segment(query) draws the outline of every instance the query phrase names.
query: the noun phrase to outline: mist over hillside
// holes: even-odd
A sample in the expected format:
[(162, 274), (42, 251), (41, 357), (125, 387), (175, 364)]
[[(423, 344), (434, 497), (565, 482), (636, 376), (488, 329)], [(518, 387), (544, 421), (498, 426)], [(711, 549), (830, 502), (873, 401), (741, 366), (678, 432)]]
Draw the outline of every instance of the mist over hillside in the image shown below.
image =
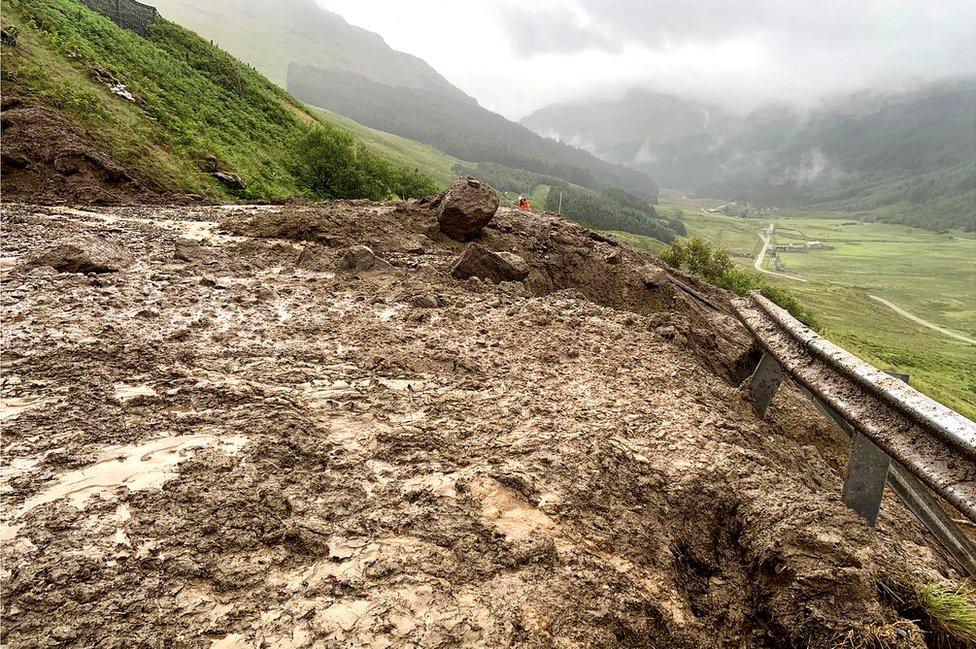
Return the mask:
[(152, 3), (166, 17), (214, 41), (232, 54), (252, 64), (261, 72), (280, 85), (284, 85), (289, 64), (297, 62), (335, 71), (356, 73), (379, 82), (427, 91), (451, 97), (460, 101), (473, 101), (420, 58), (394, 50), (377, 34), (350, 24), (341, 16), (325, 9), (312, 0), (209, 0), (202, 2), (191, 0), (161, 0)]
[(605, 159), (639, 168), (654, 175), (664, 185), (719, 198), (781, 204), (814, 205), (857, 213), (879, 220), (906, 223), (936, 229), (955, 227), (973, 230), (976, 199), (976, 80), (968, 78), (931, 83), (903, 92), (869, 90), (825, 101), (813, 109), (771, 104), (743, 116), (714, 104), (634, 89), (618, 100), (585, 102), (549, 106), (524, 118), (521, 123), (538, 132), (585, 148)]

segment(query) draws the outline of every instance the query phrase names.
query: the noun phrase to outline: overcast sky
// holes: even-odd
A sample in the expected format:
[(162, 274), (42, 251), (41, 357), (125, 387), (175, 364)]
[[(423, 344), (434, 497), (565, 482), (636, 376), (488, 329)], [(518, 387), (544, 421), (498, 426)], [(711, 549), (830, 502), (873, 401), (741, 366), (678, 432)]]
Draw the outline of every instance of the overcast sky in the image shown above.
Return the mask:
[(378, 33), (395, 49), (418, 55), (485, 106), (514, 119), (552, 102), (591, 96), (614, 97), (635, 86), (722, 102), (734, 108), (747, 109), (767, 100), (812, 101), (824, 95), (879, 84), (887, 85), (976, 72), (976, 0), (460, 0), (317, 0), (352, 23)]

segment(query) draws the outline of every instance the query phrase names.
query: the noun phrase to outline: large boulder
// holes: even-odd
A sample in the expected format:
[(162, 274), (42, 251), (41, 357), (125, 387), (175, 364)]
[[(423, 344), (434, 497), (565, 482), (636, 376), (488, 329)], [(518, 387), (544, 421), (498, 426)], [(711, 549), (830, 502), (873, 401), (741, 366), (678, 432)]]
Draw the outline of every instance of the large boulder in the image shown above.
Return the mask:
[(62, 273), (103, 273), (116, 272), (130, 266), (134, 261), (133, 256), (116, 244), (102, 237), (94, 235), (84, 235), (56, 244), (24, 262), (26, 266), (49, 266)]
[(229, 188), (233, 190), (240, 191), (246, 189), (246, 183), (239, 175), (228, 172), (217, 171), (210, 174), (216, 179)]
[(495, 253), (478, 244), (470, 244), (455, 262), (451, 269), (452, 276), (458, 279), (466, 279), (472, 277), (488, 279), (496, 283), (507, 281), (521, 281), (526, 279), (529, 273), (528, 264), (520, 257), (511, 253)]
[(358, 245), (350, 248), (344, 253), (339, 262), (338, 267), (339, 271), (352, 272), (373, 272), (389, 270), (393, 268), (391, 264), (385, 260), (377, 256), (368, 246)]
[(456, 180), (444, 194), (439, 203), (438, 225), (442, 233), (456, 240), (466, 241), (475, 237), (492, 220), (499, 206), (499, 200), (486, 184), (472, 178)]

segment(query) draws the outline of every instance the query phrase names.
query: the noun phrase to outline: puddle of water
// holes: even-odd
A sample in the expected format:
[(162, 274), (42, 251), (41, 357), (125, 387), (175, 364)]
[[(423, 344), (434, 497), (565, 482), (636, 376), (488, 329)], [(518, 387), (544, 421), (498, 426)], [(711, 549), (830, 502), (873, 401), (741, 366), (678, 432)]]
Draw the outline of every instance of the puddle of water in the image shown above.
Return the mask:
[(188, 435), (159, 439), (135, 446), (124, 446), (107, 449), (102, 460), (92, 466), (67, 473), (52, 487), (28, 500), (17, 515), (21, 516), (37, 506), (66, 497), (78, 508), (83, 508), (87, 500), (95, 494), (109, 494), (117, 487), (124, 486), (133, 491), (159, 488), (173, 476), (176, 465), (189, 457), (190, 452), (205, 447), (219, 445), (230, 454), (236, 453), (246, 442), (246, 438), (239, 435), (222, 438), (205, 435)]
[(556, 525), (545, 513), (520, 499), (511, 491), (500, 483), (490, 478), (481, 478), (471, 482), (470, 487), (473, 494), (482, 501), (482, 518), (505, 535), (507, 540), (515, 541), (533, 538), (540, 534), (551, 535), (556, 529)]
[(211, 649), (249, 649), (252, 645), (246, 642), (244, 636), (240, 634), (233, 633), (227, 635), (223, 638), (212, 641)]
[(394, 318), (397, 313), (399, 309), (394, 307), (388, 307), (379, 313), (378, 317), (381, 322), (387, 322)]
[(17, 416), (22, 412), (27, 409), (45, 402), (43, 399), (34, 397), (20, 397), (18, 398), (8, 398), (0, 399), (0, 421)]
[(156, 226), (165, 229), (178, 232), (186, 238), (215, 244), (244, 241), (245, 237), (216, 234), (213, 230), (218, 227), (219, 223), (211, 221), (198, 221), (163, 219), (153, 219), (123, 216), (116, 214), (94, 212), (72, 208), (57, 208), (56, 213), (81, 217), (87, 219), (86, 223), (94, 224), (98, 222), (113, 224), (118, 222), (137, 223)]
[(20, 525), (2, 525), (0, 528), (0, 542), (7, 542), (13, 540), (17, 535), (22, 526)]

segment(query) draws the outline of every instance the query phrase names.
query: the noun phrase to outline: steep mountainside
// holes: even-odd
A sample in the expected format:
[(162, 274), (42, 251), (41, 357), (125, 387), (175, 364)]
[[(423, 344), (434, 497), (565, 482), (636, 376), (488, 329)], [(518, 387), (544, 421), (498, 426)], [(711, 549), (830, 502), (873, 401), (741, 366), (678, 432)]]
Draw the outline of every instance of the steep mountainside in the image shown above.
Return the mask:
[[(417, 196), (437, 190), (436, 184), (371, 142), (369, 149), (322, 115), (313, 112), (246, 65), (192, 33), (166, 20), (137, 26), (143, 37), (71, 0), (12, 0), (3, 3), (3, 177), (5, 197), (32, 201), (111, 202), (191, 193), (215, 198), (280, 199), (298, 195), (312, 198)], [(139, 6), (129, 2), (91, 3), (112, 14), (118, 6)]]
[(312, 0), (285, 0), (281, 2), (221, 0), (203, 3), (186, 0), (163, 0), (155, 4), (163, 16), (198, 31), (284, 85), (301, 100), (348, 117), (367, 126), (432, 145), (450, 155), (472, 162), (501, 163), (511, 167), (560, 177), (564, 180), (596, 189), (618, 185), (654, 200), (658, 187), (647, 174), (609, 164), (584, 151), (546, 139), (483, 108), (417, 57), (392, 50), (378, 35), (350, 25), (339, 16), (320, 7)]
[(295, 96), (307, 102), (348, 116), (363, 124), (432, 145), (451, 155), (473, 162), (500, 163), (510, 167), (562, 178), (567, 181), (592, 188), (618, 186), (643, 194), (651, 200), (656, 198), (657, 186), (649, 176), (626, 167), (608, 164), (586, 151), (543, 137), (476, 104), (435, 95), (419, 90), (383, 84), (354, 73), (339, 72), (296, 64), (289, 66), (288, 88)]
[(378, 82), (423, 90), (449, 96), (461, 101), (473, 101), (418, 57), (392, 50), (379, 35), (349, 24), (340, 16), (321, 7), (313, 0), (208, 0), (204, 2), (193, 0), (161, 0), (153, 3), (164, 17), (195, 31), (248, 62), (281, 86), (285, 84), (288, 65), (293, 61), (326, 69), (360, 74)]
[(976, 229), (976, 80), (964, 79), (932, 84), (910, 92), (896, 93), (865, 92), (828, 103), (808, 113), (774, 105), (740, 118), (709, 105), (645, 92), (631, 92), (619, 101), (546, 107), (521, 121), (537, 132), (584, 146), (606, 159), (647, 170), (665, 184), (721, 198), (804, 205), (849, 212), (866, 219), (900, 222), (935, 229), (954, 227)]

